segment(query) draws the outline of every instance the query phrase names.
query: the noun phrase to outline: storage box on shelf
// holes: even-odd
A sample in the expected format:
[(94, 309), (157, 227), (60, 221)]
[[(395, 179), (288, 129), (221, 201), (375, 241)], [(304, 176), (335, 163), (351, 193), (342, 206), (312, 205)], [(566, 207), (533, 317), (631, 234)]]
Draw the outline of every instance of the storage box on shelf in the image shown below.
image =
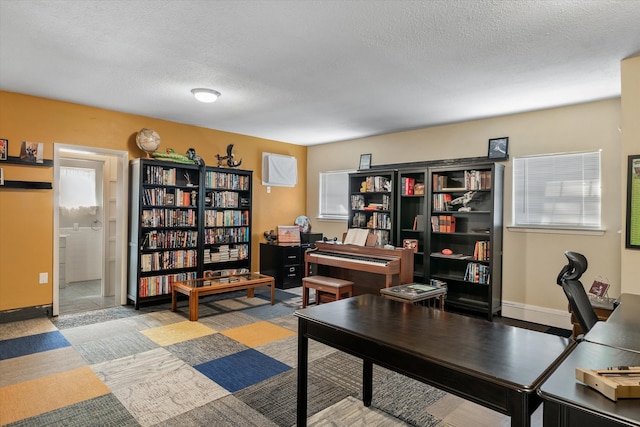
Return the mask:
[(429, 200), (430, 226), (427, 236), (426, 250), (429, 254), (428, 273), (429, 278), (446, 281), (448, 287), (447, 306), (485, 314), (489, 320), (501, 311), (502, 267), (502, 221), (503, 197), (502, 193), (504, 166), (500, 164), (489, 163), (446, 167), (434, 167), (429, 169), (429, 177), (431, 192)]
[(358, 172), (349, 174), (349, 228), (359, 228), (368, 229), (370, 233), (376, 235), (376, 247), (395, 242), (395, 235), (392, 225), (392, 221), (394, 210), (394, 185), (396, 174), (396, 170), (378, 170), (367, 172)]

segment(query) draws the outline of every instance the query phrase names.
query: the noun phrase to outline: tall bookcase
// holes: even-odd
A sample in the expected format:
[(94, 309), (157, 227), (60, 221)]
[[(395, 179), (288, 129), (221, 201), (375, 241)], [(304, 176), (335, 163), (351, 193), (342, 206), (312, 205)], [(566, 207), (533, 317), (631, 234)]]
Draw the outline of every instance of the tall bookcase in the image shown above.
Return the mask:
[(420, 283), (425, 282), (425, 252), (427, 217), (427, 197), (428, 193), (426, 168), (399, 170), (396, 188), (397, 195), (396, 212), (396, 233), (397, 239), (396, 246), (405, 247), (410, 247), (414, 249), (414, 281)]
[(427, 230), (425, 252), (428, 256), (427, 273), (429, 279), (445, 281), (448, 287), (447, 300), (448, 306), (485, 314), (490, 321), (502, 308), (502, 242), (503, 216), (502, 218), (504, 166), (496, 163), (488, 163), (443, 167), (433, 167), (428, 169), (428, 184), (431, 191), (427, 200), (429, 217), (427, 221)]
[(164, 302), (171, 298), (171, 285), (176, 281), (196, 278), (214, 270), (250, 268), (251, 180), (252, 172), (232, 169), (203, 168), (196, 165), (147, 159), (135, 159), (130, 162), (129, 264), (127, 294), (128, 300), (138, 308), (142, 304)]
[(204, 210), (203, 276), (211, 275), (213, 271), (223, 269), (245, 269), (250, 270), (251, 208), (251, 184), (252, 173), (248, 171), (233, 170), (207, 167), (205, 171), (204, 182), (205, 195)]
[(349, 209), (348, 213), (349, 219), (348, 227), (366, 229), (376, 236), (376, 246), (382, 246), (386, 244), (391, 244), (396, 240), (393, 226), (394, 204), (394, 186), (396, 175), (396, 170), (376, 170), (368, 172), (357, 172), (349, 174)]

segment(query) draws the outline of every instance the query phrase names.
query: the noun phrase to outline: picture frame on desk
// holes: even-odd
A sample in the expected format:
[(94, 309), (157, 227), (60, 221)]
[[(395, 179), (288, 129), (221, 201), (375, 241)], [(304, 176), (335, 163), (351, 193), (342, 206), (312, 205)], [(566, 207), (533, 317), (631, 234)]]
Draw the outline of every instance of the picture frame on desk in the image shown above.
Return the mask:
[(630, 155), (628, 159), (627, 196), (626, 229), (626, 248), (631, 249), (640, 249), (640, 155)]
[(509, 137), (501, 137), (497, 138), (489, 139), (488, 148), (488, 158), (492, 160), (508, 160), (508, 147)]
[(370, 169), (371, 165), (371, 162), (372, 154), (368, 153), (370, 154), (361, 154), (360, 157), (359, 170), (365, 170)]

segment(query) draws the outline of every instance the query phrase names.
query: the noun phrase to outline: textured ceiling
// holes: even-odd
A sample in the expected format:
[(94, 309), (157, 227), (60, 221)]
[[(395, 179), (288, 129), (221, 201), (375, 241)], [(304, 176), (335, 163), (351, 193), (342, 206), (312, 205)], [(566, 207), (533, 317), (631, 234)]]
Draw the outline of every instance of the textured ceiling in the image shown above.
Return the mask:
[[(304, 0), (294, 1), (151, 0), (113, 1), (0, 0), (0, 89), (302, 145), (311, 145), (620, 96), (620, 60), (640, 53), (640, 0), (475, 0), (373, 1)], [(196, 87), (214, 88), (223, 94), (217, 102), (210, 104), (197, 103), (189, 91)]]

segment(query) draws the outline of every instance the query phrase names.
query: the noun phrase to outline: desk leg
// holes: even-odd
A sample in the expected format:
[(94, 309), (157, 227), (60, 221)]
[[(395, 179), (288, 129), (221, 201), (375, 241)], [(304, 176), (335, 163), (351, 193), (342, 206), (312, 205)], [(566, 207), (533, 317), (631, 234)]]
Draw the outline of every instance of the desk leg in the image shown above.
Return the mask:
[(175, 289), (172, 289), (172, 300), (171, 311), (174, 312), (176, 311), (177, 305), (177, 293)]
[(371, 361), (363, 359), (363, 403), (365, 407), (369, 407), (372, 402), (372, 383), (373, 365)]
[(298, 327), (298, 351), (297, 382), (297, 426), (300, 427), (306, 426), (307, 418), (307, 393), (308, 371), (308, 339), (305, 335), (306, 325), (303, 319), (299, 318)]
[(523, 394), (515, 391), (510, 391), (508, 399), (510, 400), (509, 409), (510, 407), (511, 427), (531, 427), (531, 415), (528, 409), (529, 405), (529, 396)]

